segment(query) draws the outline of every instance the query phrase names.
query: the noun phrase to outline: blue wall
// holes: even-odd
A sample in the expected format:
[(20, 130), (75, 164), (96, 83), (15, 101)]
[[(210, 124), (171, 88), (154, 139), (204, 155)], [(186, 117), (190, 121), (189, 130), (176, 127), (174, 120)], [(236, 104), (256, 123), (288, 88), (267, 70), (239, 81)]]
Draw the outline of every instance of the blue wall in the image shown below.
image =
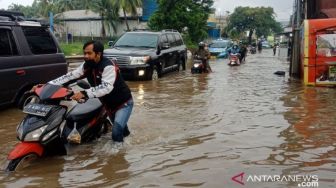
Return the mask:
[(148, 21), (150, 17), (156, 10), (158, 6), (156, 2), (156, 0), (143, 0), (143, 10), (142, 21)]
[(215, 38), (220, 38), (220, 29), (212, 28), (214, 29), (208, 29), (208, 35), (210, 38), (217, 39)]

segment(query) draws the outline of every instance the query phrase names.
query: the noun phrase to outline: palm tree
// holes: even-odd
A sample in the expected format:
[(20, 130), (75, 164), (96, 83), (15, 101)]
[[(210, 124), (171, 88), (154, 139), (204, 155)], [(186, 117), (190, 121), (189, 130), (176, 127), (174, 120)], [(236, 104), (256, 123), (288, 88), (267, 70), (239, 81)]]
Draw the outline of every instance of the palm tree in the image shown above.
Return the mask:
[(113, 3), (113, 7), (115, 7), (119, 9), (122, 9), (124, 16), (125, 21), (127, 28), (128, 32), (130, 30), (127, 18), (127, 13), (131, 13), (131, 15), (136, 15), (137, 13), (137, 8), (142, 6), (142, 0), (109, 0)]
[(36, 3), (37, 9), (38, 14), (43, 17), (48, 17), (48, 13), (53, 9), (53, 1), (51, 0), (35, 0), (33, 4)]
[(101, 17), (101, 21), (102, 27), (101, 31), (102, 37), (106, 37), (105, 24), (112, 27), (113, 30), (116, 31), (116, 20), (118, 20), (118, 12), (117, 8), (113, 6), (112, 1), (114, 0), (94, 0), (96, 1), (92, 1), (91, 7), (92, 6), (91, 10), (95, 11), (93, 12), (98, 12)]
[(80, 10), (83, 9), (87, 10), (91, 9), (92, 5), (96, 3), (96, 0), (74, 0), (75, 2), (76, 9)]
[(74, 10), (76, 7), (75, 1), (71, 0), (57, 0), (55, 1), (55, 5), (54, 9), (55, 8), (57, 12), (63, 12), (71, 10)]

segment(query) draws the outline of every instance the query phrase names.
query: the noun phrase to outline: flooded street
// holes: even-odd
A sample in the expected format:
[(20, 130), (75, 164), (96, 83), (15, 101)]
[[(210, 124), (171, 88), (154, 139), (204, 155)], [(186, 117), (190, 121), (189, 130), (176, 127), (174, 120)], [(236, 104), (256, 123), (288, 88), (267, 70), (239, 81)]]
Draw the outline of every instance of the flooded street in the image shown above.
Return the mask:
[[(226, 59), (213, 60), (210, 64), (215, 73), (196, 75), (190, 74), (190, 68), (183, 72), (175, 72), (165, 76), (157, 81), (128, 82), (133, 94), (135, 104), (129, 124), (132, 134), (126, 140), (123, 148), (119, 149), (111, 146), (111, 133), (109, 133), (93, 143), (70, 148), (70, 155), (44, 158), (35, 162), (25, 169), (12, 173), (0, 172), (0, 187), (161, 187), (244, 187), (239, 183), (233, 181), (231, 177), (244, 173), (242, 182), (246, 187), (267, 188), (297, 187), (300, 182), (288, 181), (270, 181), (256, 182), (248, 181), (248, 176), (269, 175), (314, 175), (318, 176), (318, 187), (336, 187), (336, 89), (305, 87), (298, 81), (289, 81), (288, 72), (289, 63), (273, 56), (271, 50), (264, 50), (262, 54), (248, 55), (246, 63), (236, 67), (229, 67)], [(4, 166), (7, 155), (17, 142), (15, 128), (24, 115), (18, 110), (10, 109), (0, 112), (0, 134), (2, 134), (0, 142), (0, 164)], [(279, 71), (286, 71), (286, 76), (282, 78), (272, 73)]]

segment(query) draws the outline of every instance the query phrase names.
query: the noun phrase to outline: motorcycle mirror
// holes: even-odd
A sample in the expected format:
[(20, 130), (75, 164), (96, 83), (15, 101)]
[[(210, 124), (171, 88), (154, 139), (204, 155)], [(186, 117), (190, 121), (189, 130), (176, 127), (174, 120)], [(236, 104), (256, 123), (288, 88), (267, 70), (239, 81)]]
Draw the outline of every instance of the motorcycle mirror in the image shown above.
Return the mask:
[(77, 83), (77, 85), (83, 89), (89, 89), (91, 87), (88, 82), (87, 82), (83, 80), (78, 80)]

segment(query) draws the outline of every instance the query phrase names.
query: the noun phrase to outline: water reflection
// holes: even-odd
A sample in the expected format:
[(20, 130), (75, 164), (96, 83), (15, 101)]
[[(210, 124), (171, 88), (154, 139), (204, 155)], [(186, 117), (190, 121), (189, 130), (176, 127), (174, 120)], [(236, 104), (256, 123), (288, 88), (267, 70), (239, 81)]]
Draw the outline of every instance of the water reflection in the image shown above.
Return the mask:
[(140, 104), (143, 104), (143, 101), (142, 101), (144, 98), (144, 92), (145, 94), (144, 89), (144, 85), (143, 84), (139, 84), (138, 86), (137, 99), (138, 100), (140, 101)]
[(284, 113), (284, 117), (288, 122), (290, 126), (279, 133), (279, 136), (284, 138), (284, 143), (280, 144), (279, 147), (273, 147), (272, 151), (267, 159), (262, 161), (258, 161), (257, 164), (263, 164), (287, 166), (289, 167), (283, 170), (283, 174), (318, 174), (320, 182), (336, 182), (334, 177), (336, 166), (336, 143), (335, 145), (336, 129), (335, 125), (336, 119), (335, 113), (336, 109), (335, 103), (336, 99), (332, 96), (335, 96), (336, 92), (334, 89), (326, 88), (305, 88), (300, 84), (293, 83), (290, 86), (287, 94), (281, 98), (288, 110)]
[(100, 187), (118, 183), (125, 180), (129, 178), (129, 173), (128, 169), (129, 165), (128, 161), (125, 159), (125, 155), (124, 151), (120, 151), (112, 154), (107, 150), (111, 150), (114, 147), (108, 142), (106, 143), (107, 147), (100, 144), (90, 147), (91, 151), (86, 150), (76, 151), (77, 155), (65, 156), (65, 162), (62, 169), (59, 174), (59, 180), (61, 187)]

